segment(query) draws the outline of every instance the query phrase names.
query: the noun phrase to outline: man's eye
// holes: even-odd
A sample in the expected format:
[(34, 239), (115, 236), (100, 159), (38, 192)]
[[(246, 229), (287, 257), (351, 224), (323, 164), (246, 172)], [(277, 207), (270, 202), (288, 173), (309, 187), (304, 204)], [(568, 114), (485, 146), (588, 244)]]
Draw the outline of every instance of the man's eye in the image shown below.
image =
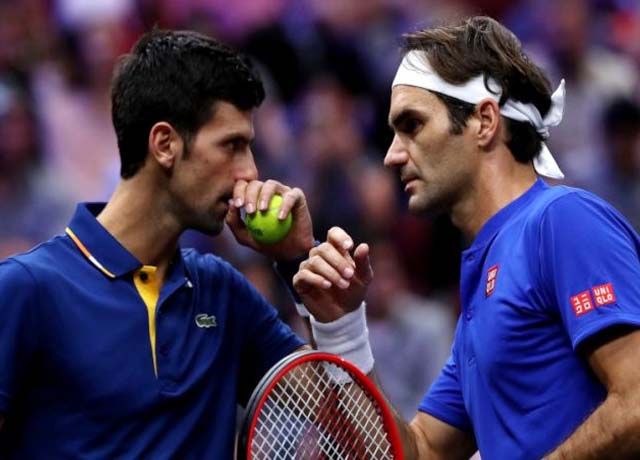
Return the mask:
[(235, 151), (244, 150), (247, 145), (247, 141), (243, 139), (233, 139), (228, 142), (228, 147), (229, 145), (230, 150)]
[(421, 128), (422, 124), (420, 121), (414, 118), (408, 118), (402, 122), (398, 128), (399, 131), (405, 134), (410, 134), (408, 135), (415, 134)]

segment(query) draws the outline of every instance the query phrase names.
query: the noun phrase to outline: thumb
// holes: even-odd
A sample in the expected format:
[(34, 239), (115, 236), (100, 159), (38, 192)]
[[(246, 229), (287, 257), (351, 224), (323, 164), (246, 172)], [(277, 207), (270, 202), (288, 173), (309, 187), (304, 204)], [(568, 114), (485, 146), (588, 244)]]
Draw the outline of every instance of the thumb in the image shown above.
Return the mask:
[(373, 277), (373, 270), (371, 266), (370, 259), (369, 255), (370, 251), (368, 244), (362, 243), (357, 246), (353, 254), (353, 258), (355, 263), (355, 273), (358, 278), (366, 285), (372, 281)]

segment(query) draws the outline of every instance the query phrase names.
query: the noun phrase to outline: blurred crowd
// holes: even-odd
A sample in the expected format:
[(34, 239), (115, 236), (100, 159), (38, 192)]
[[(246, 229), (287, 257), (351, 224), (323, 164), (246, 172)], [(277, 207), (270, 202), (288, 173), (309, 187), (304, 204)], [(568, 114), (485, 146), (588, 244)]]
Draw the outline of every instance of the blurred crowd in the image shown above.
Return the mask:
[[(481, 13), (496, 17), (516, 33), (533, 59), (547, 71), (554, 87), (564, 77), (568, 91), (564, 122), (551, 133), (550, 145), (566, 175), (566, 183), (592, 190), (616, 205), (640, 230), (640, 3), (636, 0), (187, 0), (0, 0), (0, 258), (25, 250), (54, 235), (62, 233), (78, 201), (105, 201), (115, 186), (119, 173), (116, 139), (111, 124), (108, 90), (113, 66), (143, 32), (153, 27), (194, 29), (223, 40), (251, 56), (265, 79), (268, 97), (254, 118), (257, 136), (254, 150), (261, 177), (276, 179), (305, 190), (320, 240), (332, 225), (342, 226), (358, 240), (371, 243), (375, 276), (368, 303), (372, 344), (382, 384), (402, 413), (408, 417), (447, 356), (458, 309), (457, 289), (460, 251), (467, 243), (445, 217), (409, 215), (398, 178), (384, 169), (381, 162), (392, 137), (386, 122), (391, 81), (400, 59), (401, 34), (455, 17)], [(264, 258), (237, 245), (228, 231), (213, 240), (190, 232), (182, 243), (221, 255), (239, 267), (295, 327), (300, 327), (289, 299)]]

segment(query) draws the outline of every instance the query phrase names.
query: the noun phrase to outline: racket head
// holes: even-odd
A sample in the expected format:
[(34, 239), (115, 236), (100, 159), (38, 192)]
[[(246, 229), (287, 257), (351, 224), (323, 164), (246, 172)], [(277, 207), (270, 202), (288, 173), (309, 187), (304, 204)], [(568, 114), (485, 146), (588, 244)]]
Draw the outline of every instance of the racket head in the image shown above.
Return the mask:
[(303, 350), (288, 355), (271, 368), (260, 381), (251, 395), (238, 439), (237, 453), (240, 460), (381, 460), (388, 459), (399, 460), (403, 459), (400, 435), (392, 413), (383, 396), (374, 383), (354, 365), (338, 356), (313, 350)]

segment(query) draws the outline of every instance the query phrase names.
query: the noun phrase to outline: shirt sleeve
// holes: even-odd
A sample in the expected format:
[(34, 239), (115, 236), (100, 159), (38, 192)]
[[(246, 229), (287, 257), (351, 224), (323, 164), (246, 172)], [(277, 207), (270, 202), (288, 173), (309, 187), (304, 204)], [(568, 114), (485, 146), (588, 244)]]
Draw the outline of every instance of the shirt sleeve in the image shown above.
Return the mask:
[(445, 364), (440, 374), (424, 397), (418, 408), (419, 411), (427, 413), (438, 419), (463, 431), (471, 431), (472, 426), (465, 408), (458, 377), (457, 365), (452, 354)]
[(540, 232), (540, 266), (543, 291), (547, 297), (546, 303), (559, 313), (574, 348), (578, 347), (582, 342), (609, 327), (619, 325), (640, 326), (640, 242), (637, 234), (624, 218), (612, 207), (595, 196), (585, 193), (574, 192), (557, 199), (547, 207), (541, 220)]
[(14, 260), (10, 259), (0, 262), (0, 413), (5, 414), (9, 411), (11, 400), (21, 386), (21, 381), (27, 372), (35, 354), (38, 333), (37, 315), (33, 313), (36, 306), (37, 292), (34, 279), (24, 266)]

